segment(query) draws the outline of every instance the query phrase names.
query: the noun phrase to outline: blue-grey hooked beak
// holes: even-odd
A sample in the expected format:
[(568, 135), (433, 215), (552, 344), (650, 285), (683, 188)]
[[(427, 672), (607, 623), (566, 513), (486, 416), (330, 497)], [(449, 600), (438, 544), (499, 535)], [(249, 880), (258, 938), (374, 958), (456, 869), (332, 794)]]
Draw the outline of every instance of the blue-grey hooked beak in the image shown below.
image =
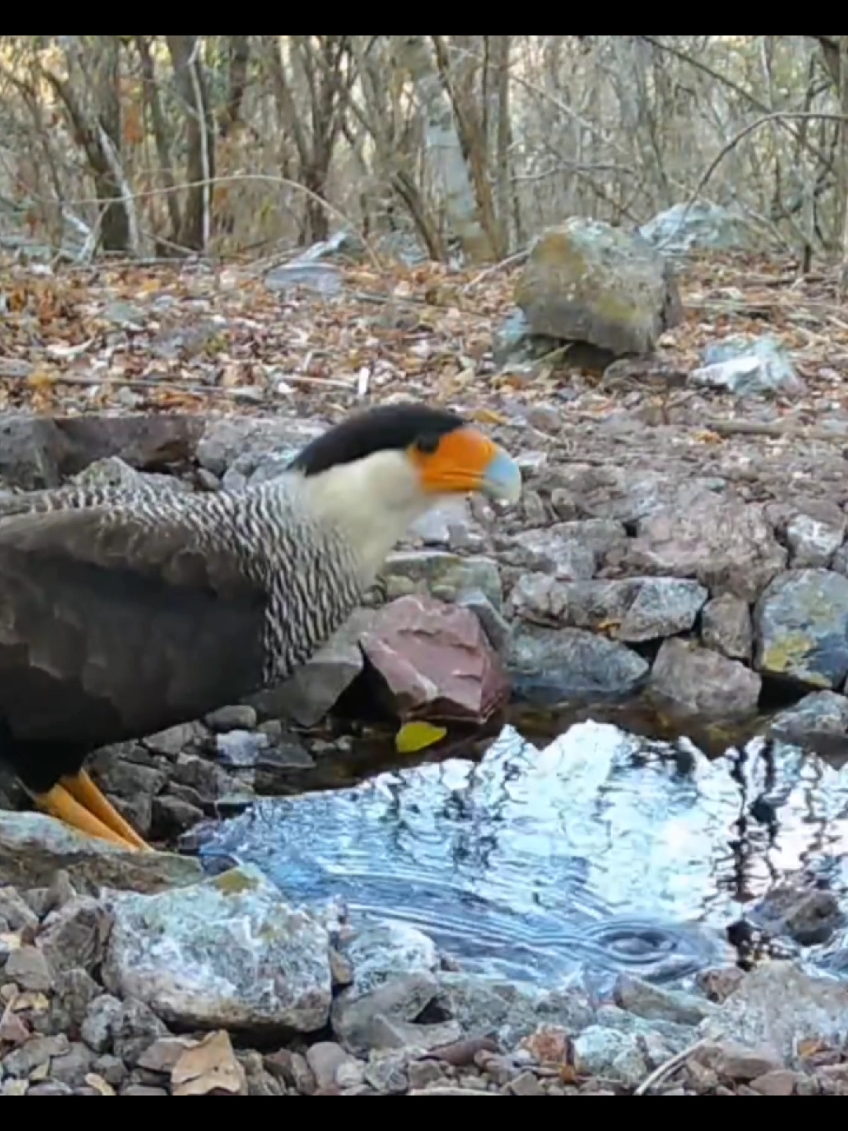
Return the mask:
[(488, 464), (480, 485), (481, 492), (491, 499), (514, 504), (520, 499), (522, 487), (522, 477), (521, 472), (516, 462), (505, 450), (498, 448), (496, 453)]

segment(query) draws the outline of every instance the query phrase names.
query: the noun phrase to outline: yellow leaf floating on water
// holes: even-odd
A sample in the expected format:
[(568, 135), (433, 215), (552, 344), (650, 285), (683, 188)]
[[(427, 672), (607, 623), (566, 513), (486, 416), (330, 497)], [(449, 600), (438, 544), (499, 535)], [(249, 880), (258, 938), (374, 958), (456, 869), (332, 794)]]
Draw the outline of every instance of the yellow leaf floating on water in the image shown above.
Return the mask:
[(403, 754), (415, 753), (437, 743), (447, 734), (447, 728), (420, 721), (413, 721), (402, 726), (395, 736), (395, 744), (397, 752)]

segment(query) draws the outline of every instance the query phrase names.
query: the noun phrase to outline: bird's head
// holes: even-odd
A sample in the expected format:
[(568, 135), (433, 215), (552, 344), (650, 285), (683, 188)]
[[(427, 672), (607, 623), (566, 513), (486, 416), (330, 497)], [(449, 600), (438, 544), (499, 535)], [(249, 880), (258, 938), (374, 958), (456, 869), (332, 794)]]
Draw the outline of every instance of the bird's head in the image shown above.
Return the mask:
[(470, 422), (447, 410), (413, 403), (376, 407), (354, 414), (304, 447), (289, 465), (289, 471), (301, 473), (317, 511), (357, 532), (358, 537), (388, 543), (387, 550), (400, 537), (412, 521), (445, 497), (476, 493), (507, 503), (517, 503), (521, 493), (521, 472), (512, 457)]

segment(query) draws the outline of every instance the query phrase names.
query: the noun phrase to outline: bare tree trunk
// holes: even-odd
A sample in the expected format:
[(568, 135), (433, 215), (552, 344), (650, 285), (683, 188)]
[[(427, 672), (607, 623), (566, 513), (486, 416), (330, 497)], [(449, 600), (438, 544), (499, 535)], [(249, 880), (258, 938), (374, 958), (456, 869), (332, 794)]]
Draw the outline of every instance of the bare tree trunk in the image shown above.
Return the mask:
[(211, 127), (199, 55), (199, 36), (165, 36), (174, 68), (176, 85), (183, 103), (186, 116), (187, 144), (187, 166), (186, 173), (189, 184), (181, 225), (176, 242), (183, 248), (200, 251), (205, 249), (211, 225), (210, 209), (211, 183), (214, 177), (214, 132)]
[[(45, 70), (44, 74), (64, 105), (76, 140), (85, 153), (93, 178), (96, 196), (104, 202), (100, 225), (100, 241), (104, 251), (127, 252), (129, 243), (130, 224), (119, 178), (116, 174), (115, 163), (119, 162), (122, 144), (121, 131), (121, 116), (118, 86), (120, 67), (120, 41), (116, 36), (95, 37), (96, 49), (93, 68), (84, 67), (79, 59), (79, 44), (74, 43), (71, 53), (83, 74), (92, 72), (96, 106), (95, 121), (85, 112), (70, 79), (63, 79), (50, 70)], [(106, 147), (110, 143), (114, 153), (108, 154)]]
[(219, 131), (222, 138), (226, 138), (240, 121), (242, 104), (247, 84), (247, 74), (250, 55), (250, 46), (248, 36), (229, 36), (229, 67), (227, 100), (219, 119)]
[[(147, 36), (136, 36), (134, 39), (141, 63), (144, 86), (144, 97), (149, 110), (156, 153), (159, 165), (159, 171), (166, 191), (165, 200), (171, 227), (170, 242), (175, 244), (179, 238), (181, 227), (181, 219), (179, 203), (175, 189), (175, 179), (172, 167), (167, 128), (159, 94), (154, 65)], [(160, 254), (165, 251), (165, 247), (156, 247)]]
[(485, 261), (491, 254), (490, 242), (479, 219), (473, 186), (463, 155), (461, 141), (454, 121), (452, 107), (424, 36), (399, 36), (399, 53), (405, 68), (409, 71), (421, 103), (425, 121), (426, 152), (442, 185), (445, 213), (451, 231), (456, 235), (471, 262)]

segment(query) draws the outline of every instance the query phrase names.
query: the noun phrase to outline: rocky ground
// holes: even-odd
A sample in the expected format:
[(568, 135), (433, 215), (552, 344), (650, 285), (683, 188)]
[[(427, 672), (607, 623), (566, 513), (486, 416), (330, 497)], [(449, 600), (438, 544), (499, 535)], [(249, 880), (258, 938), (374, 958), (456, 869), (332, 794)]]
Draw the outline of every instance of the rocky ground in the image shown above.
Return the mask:
[[(502, 515), (478, 503), (428, 515), (392, 557), (367, 607), (290, 684), (192, 723), (96, 756), (92, 773), (140, 831), (161, 846), (191, 848), (205, 823), (240, 811), (256, 796), (329, 783), (354, 744), (326, 719), (336, 704), (389, 706), (394, 714), (477, 725), (502, 709), (509, 695), (543, 708), (566, 697), (602, 701), (641, 696), (694, 726), (777, 727), (831, 755), (842, 753), (848, 722), (848, 520), (846, 348), (838, 302), (827, 280), (795, 281), (751, 263), (694, 267), (682, 282), (685, 321), (665, 333), (649, 362), (614, 364), (603, 378), (509, 358), (518, 346), (496, 328), (506, 306), (476, 279), (399, 285), (375, 313), (360, 272), (348, 284), (348, 336), (334, 343), (371, 401), (412, 396), (445, 400), (485, 424), (522, 462), (526, 492), (516, 511)], [(467, 978), (419, 932), (394, 929), (351, 934), (338, 907), (321, 919), (297, 910), (250, 868), (205, 880), (189, 856), (130, 862), (25, 812), (14, 783), (0, 781), (0, 1085), (0, 1094), (635, 1094), (840, 1094), (848, 1088), (844, 990), (780, 964), (707, 972), (690, 996), (621, 978), (611, 1001), (594, 1001), (578, 991), (540, 994)], [(72, 368), (83, 343), (49, 342), (41, 357), (8, 341), (0, 370), (8, 411), (0, 420), (0, 475), (10, 491), (81, 481), (146, 483), (152, 491), (235, 488), (276, 474), (297, 447), (359, 401), (355, 382), (335, 387), (325, 370), (300, 379), (331, 316), (288, 299), (286, 335), (273, 324), (281, 304), (225, 281), (157, 279), (60, 294), (14, 270), (61, 329), (84, 307), (112, 375), (57, 386), (51, 366)], [(731, 327), (760, 340), (764, 321), (791, 352), (791, 380), (770, 355), (739, 372), (709, 352)], [(229, 399), (226, 413), (202, 399), (214, 335), (229, 335), (229, 359), (213, 388)], [(256, 329), (283, 358), (274, 374), (256, 377)], [(438, 660), (415, 654), (412, 640), (422, 624), (439, 639)], [(144, 351), (160, 359), (165, 374), (140, 375), (136, 360)], [(196, 317), (200, 345), (174, 319), (174, 310)], [(473, 297), (485, 316), (467, 320), (462, 309)], [(422, 302), (441, 312), (429, 322)]]

